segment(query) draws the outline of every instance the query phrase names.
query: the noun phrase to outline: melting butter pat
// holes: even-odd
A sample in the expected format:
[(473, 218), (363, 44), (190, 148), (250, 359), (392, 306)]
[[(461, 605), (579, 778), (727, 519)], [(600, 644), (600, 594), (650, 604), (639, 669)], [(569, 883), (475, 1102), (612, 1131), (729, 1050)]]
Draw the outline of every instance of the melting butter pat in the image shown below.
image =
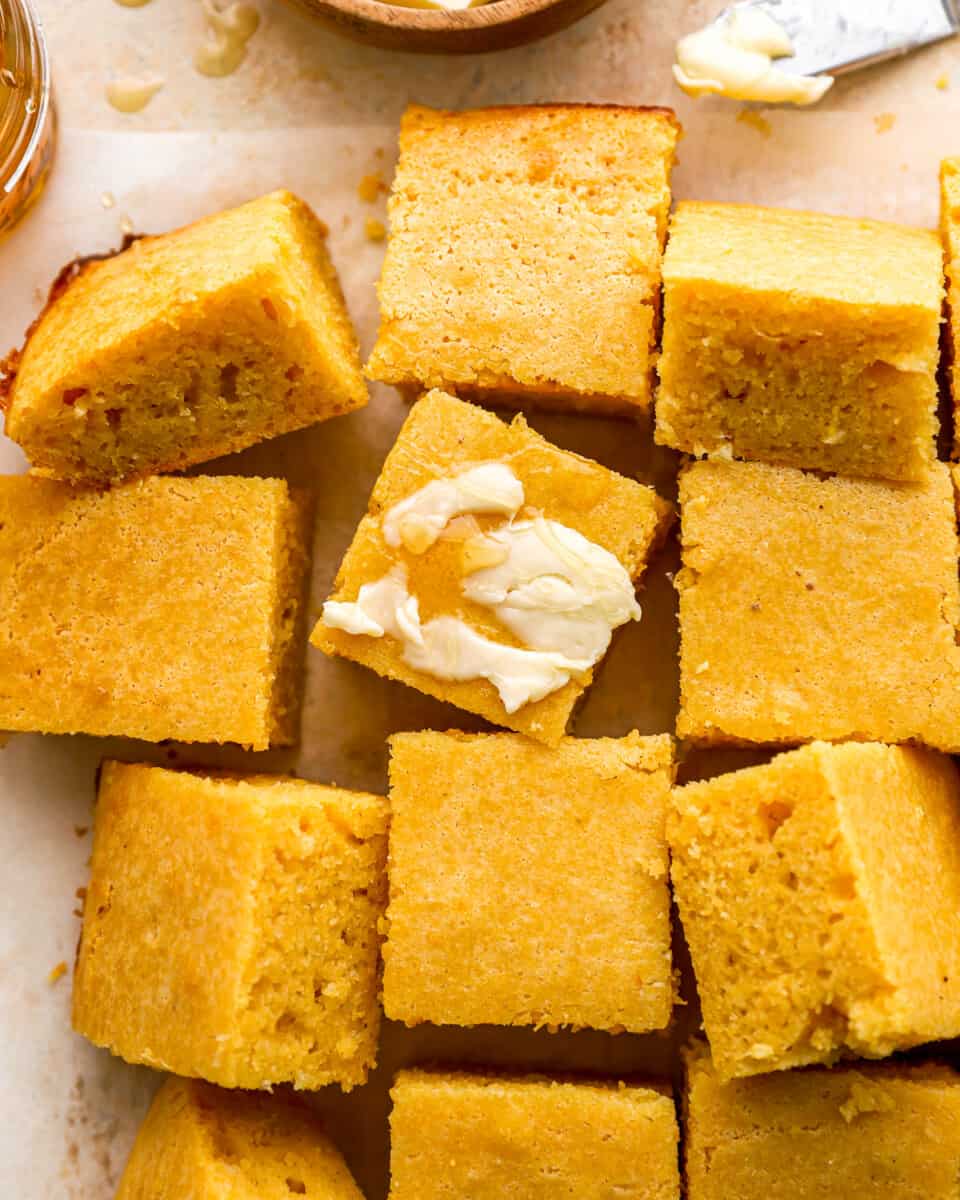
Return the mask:
[(808, 105), (820, 100), (833, 83), (832, 77), (792, 75), (773, 65), (773, 60), (793, 55), (793, 45), (785, 30), (767, 13), (747, 7), (731, 9), (718, 20), (705, 28), (680, 40), (676, 48), (677, 61), (673, 69), (676, 82), (689, 95), (696, 97), (706, 94), (716, 94), (737, 100)]
[(411, 554), (422, 554), (433, 545), (451, 519), (464, 514), (489, 514), (513, 516), (523, 504), (524, 494), (522, 485), (513, 472), (502, 463), (484, 463), (467, 469), (454, 476), (434, 480), (389, 509), (383, 520), (384, 539), (390, 547), (404, 546)]

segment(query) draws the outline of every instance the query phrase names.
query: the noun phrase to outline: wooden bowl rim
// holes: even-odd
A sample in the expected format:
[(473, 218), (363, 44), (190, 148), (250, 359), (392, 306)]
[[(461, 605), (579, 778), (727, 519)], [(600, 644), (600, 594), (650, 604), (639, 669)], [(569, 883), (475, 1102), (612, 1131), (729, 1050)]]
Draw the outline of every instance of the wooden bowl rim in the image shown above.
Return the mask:
[(423, 9), (392, 3), (387, 0), (307, 0), (309, 7), (319, 11), (325, 9), (352, 19), (378, 25), (385, 25), (394, 30), (403, 29), (432, 32), (493, 29), (564, 4), (569, 0), (494, 0), (463, 10)]

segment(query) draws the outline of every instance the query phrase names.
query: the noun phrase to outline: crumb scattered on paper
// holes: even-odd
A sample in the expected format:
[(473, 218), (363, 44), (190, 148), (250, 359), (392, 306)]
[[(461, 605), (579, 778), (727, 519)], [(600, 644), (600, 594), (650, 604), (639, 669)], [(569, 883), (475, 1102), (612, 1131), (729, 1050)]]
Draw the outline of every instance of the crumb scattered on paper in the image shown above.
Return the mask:
[(120, 217), (119, 224), (120, 232), (125, 236), (132, 235), (134, 232), (134, 226), (131, 219), (128, 215), (124, 214)]
[(365, 223), (365, 235), (368, 240), (372, 242), (382, 242), (386, 236), (386, 228), (383, 222), (374, 218), (368, 218)]
[(769, 121), (757, 111), (753, 109), (744, 109), (738, 113), (737, 122), (747, 125), (756, 130), (764, 136), (769, 137), (772, 132), (772, 127)]
[(386, 185), (380, 172), (373, 172), (363, 176), (358, 185), (357, 192), (359, 198), (363, 201), (369, 203), (374, 203), (382, 193), (387, 191)]
[(89, 827), (81, 825), (74, 825), (74, 830), (75, 836), (79, 839), (85, 837), (89, 831)]
[(875, 115), (873, 118), (877, 134), (882, 134), (890, 131), (894, 126), (896, 122), (896, 115), (891, 112), (886, 112)]
[(50, 971), (48, 975), (48, 983), (52, 985), (56, 984), (59, 980), (65, 976), (68, 970), (66, 961), (59, 961)]
[(935, 80), (935, 85), (938, 90), (945, 91), (949, 90), (950, 86), (950, 80), (948, 74), (942, 74)]
[(116, 202), (115, 198), (112, 192), (108, 191), (104, 191), (101, 195), (100, 200), (101, 206), (105, 209), (110, 209), (114, 207)]

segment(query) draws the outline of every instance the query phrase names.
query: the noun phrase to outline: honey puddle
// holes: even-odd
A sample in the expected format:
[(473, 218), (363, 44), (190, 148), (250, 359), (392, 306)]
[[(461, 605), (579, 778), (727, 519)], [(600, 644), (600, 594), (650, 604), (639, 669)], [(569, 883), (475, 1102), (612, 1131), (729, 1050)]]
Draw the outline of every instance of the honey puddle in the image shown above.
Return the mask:
[(135, 113), (143, 110), (153, 97), (164, 86), (164, 80), (157, 76), (138, 77), (134, 76), (120, 76), (107, 83), (105, 91), (106, 97), (111, 106), (123, 113)]
[(236, 2), (220, 9), (212, 0), (202, 0), (209, 28), (208, 38), (198, 49), (194, 58), (194, 65), (201, 74), (212, 77), (228, 76), (238, 68), (246, 56), (247, 44), (259, 26), (260, 16), (258, 9), (250, 3)]

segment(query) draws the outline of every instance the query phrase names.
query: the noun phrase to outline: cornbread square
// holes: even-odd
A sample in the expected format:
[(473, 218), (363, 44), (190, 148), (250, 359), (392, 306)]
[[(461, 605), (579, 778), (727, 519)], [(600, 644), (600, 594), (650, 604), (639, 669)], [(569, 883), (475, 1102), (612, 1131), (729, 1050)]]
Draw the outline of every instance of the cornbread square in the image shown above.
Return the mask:
[(838, 745), (817, 742), (756, 766), (675, 789), (668, 826), (673, 889), (691, 954), (715, 1071), (723, 1079), (833, 1060), (846, 1053), (874, 1059), (921, 1043), (960, 1035), (960, 778), (948, 757), (921, 749), (857, 743)]
[(5, 364), (6, 432), (44, 474), (68, 481), (101, 484), (189, 466), (357, 408), (367, 402), (357, 343), (325, 241), (325, 229), (304, 202), (280, 190), (166, 235), (139, 239), (114, 256), (72, 264), (55, 283), (48, 305), (28, 332), (24, 349), (9, 355)]
[(259, 1088), (286, 1081), (306, 1090), (337, 1082), (346, 1090), (364, 1082), (375, 1061), (379, 1022), (379, 922), (384, 910), (387, 808), (383, 798), (283, 777), (210, 777), (146, 766), (107, 762), (102, 768), (94, 832), (94, 848), (74, 985), (73, 1021), (76, 1031), (123, 1058), (231, 1087)]
[(674, 768), (671, 738), (630, 735), (621, 739), (565, 739), (552, 750), (515, 734), (401, 733), (391, 737), (389, 897), (384, 952), (384, 1005), (387, 1016), (407, 1023), (528, 1025), (640, 1032), (667, 1027), (674, 1003), (665, 821)]
[(681, 703), (677, 734), (704, 743), (795, 744), (813, 739), (921, 742), (946, 751), (960, 751), (960, 652), (956, 644), (960, 599), (954, 490), (948, 467), (937, 463), (921, 485), (811, 475), (792, 468), (711, 460), (692, 464), (680, 473), (684, 569), (678, 575), (681, 640)]
[[(462, 543), (442, 537), (425, 555), (387, 546), (382, 529), (382, 515), (393, 505), (436, 478), (453, 474), (470, 464), (502, 461), (523, 483), (528, 508), (565, 525), (612, 553), (635, 581), (640, 578), (653, 551), (665, 534), (673, 511), (651, 488), (623, 477), (587, 459), (555, 447), (530, 429), (520, 414), (508, 426), (496, 416), (436, 390), (414, 404), (374, 488), (369, 505), (337, 574), (333, 601), (355, 601), (362, 585), (380, 579), (399, 560), (405, 567), (424, 622), (440, 613), (458, 617), (483, 636), (512, 646), (521, 644), (487, 609), (462, 595), (463, 562)], [(403, 659), (402, 642), (390, 636), (375, 638), (325, 627), (322, 622), (315, 627), (310, 641), (325, 653), (342, 656), (497, 723), (554, 745), (563, 736), (575, 704), (593, 679), (590, 670), (541, 699), (508, 714), (495, 686), (486, 680), (446, 681), (412, 667)], [(482, 529), (501, 518), (477, 518)]]
[(939, 1064), (877, 1064), (794, 1071), (726, 1083), (721, 1082), (705, 1053), (696, 1052), (689, 1058), (685, 1104), (685, 1171), (687, 1200), (832, 1200), (855, 1197), (870, 1200), (952, 1200), (956, 1195), (960, 1161), (960, 1088), (955, 1071)]
[(671, 110), (610, 106), (546, 105), (494, 108), (458, 113), (410, 107), (401, 124), (400, 157), (389, 206), (391, 232), (379, 289), (381, 320), (378, 339), (367, 367), (368, 377), (408, 388), (441, 387), (511, 405), (534, 402), (552, 408), (632, 412), (650, 405), (653, 356), (658, 329), (661, 256), (670, 201), (669, 178), (680, 128)]
[(504, 1195), (519, 1200), (609, 1200), (613, 1195), (624, 1200), (679, 1200), (678, 1133), (673, 1101), (670, 1095), (648, 1087), (478, 1075), (410, 1070), (399, 1072), (392, 1091), (390, 1200), (500, 1200)]
[(306, 1106), (287, 1096), (226, 1092), (201, 1082), (171, 1077), (161, 1087), (139, 1132), (115, 1200), (245, 1200), (290, 1200), (291, 1195), (302, 1194), (314, 1200), (364, 1200), (337, 1149), (325, 1135), (322, 1126)]
[(948, 317), (945, 344), (947, 348), (947, 368), (954, 415), (954, 452), (960, 454), (960, 158), (951, 158), (942, 161), (940, 174), (941, 194), (941, 231), (944, 247)]
[(303, 493), (291, 492), (284, 480), (229, 477), (151, 478), (105, 492), (83, 491), (32, 476), (1, 476), (0, 481), (0, 730), (130, 736), (144, 739), (242, 743), (256, 749), (295, 742), (298, 737), (307, 572), (310, 545), (309, 506)]
[(787, 465), (902, 480), (923, 479), (935, 460), (938, 355), (943, 285), (942, 252), (938, 236), (927, 230), (822, 214), (736, 205), (686, 202), (675, 211), (664, 261), (664, 317), (656, 434), (657, 441), (692, 454), (717, 453)]

